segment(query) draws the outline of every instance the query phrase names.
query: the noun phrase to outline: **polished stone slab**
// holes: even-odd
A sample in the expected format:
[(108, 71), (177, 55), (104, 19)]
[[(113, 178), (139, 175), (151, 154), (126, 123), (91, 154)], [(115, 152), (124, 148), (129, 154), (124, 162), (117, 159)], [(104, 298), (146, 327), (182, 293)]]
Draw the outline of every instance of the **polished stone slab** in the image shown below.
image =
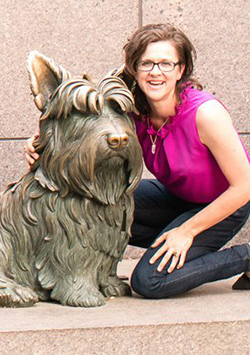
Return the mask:
[[(202, 286), (181, 296), (172, 299), (158, 300), (146, 300), (135, 294), (131, 297), (127, 297), (108, 300), (104, 307), (90, 309), (66, 307), (51, 303), (40, 303), (32, 308), (20, 309), (0, 309), (0, 342), (1, 354), (69, 354), (154, 354), (156, 348), (158, 354), (223, 354), (246, 354), (250, 346), (250, 299), (248, 291), (232, 291), (231, 286), (234, 279), (226, 281), (216, 282)], [(137, 261), (138, 260), (123, 260), (119, 267), (119, 273), (129, 276)]]

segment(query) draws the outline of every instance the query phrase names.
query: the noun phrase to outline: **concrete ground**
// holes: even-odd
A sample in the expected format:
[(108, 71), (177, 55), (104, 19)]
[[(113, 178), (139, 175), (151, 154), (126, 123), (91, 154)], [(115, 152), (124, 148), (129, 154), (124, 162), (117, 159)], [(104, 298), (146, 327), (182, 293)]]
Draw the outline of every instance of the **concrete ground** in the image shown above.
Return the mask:
[[(207, 284), (176, 298), (161, 300), (145, 300), (135, 294), (131, 297), (118, 298), (108, 300), (106, 305), (100, 308), (81, 308), (65, 307), (54, 303), (39, 303), (32, 308), (6, 309), (0, 309), (0, 343), (1, 355), (75, 354), (93, 355), (98, 354), (168, 354), (172, 355), (179, 354), (250, 354), (250, 300), (250, 293), (246, 291), (234, 291), (230, 288), (235, 279)], [(124, 259), (119, 267), (119, 274), (130, 275), (137, 261), (136, 259)]]

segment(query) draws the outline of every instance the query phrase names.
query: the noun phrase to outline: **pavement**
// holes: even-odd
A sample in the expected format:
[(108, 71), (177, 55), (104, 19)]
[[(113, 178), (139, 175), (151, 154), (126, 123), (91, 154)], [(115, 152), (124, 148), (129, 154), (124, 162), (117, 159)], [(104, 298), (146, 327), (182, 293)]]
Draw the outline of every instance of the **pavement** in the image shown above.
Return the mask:
[[(250, 354), (250, 300), (250, 293), (246, 291), (234, 291), (230, 288), (236, 278), (204, 285), (181, 296), (170, 299), (158, 300), (146, 300), (135, 294), (129, 297), (109, 299), (105, 306), (91, 309), (61, 306), (61, 304), (41, 302), (30, 308), (7, 309), (7, 308), (0, 309), (0, 355), (6, 355), (75, 354), (93, 355), (98, 354), (143, 354), (147, 355), (156, 354), (214, 354)], [(118, 270), (119, 275), (130, 275), (138, 260), (127, 258), (120, 263)]]

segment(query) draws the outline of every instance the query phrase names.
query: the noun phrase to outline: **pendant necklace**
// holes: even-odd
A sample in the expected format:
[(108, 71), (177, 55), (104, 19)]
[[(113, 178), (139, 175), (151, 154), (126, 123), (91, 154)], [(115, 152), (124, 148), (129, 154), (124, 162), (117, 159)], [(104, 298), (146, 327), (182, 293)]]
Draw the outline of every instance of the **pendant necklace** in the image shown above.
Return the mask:
[[(155, 154), (156, 148), (156, 143), (158, 136), (157, 134), (156, 134), (154, 138), (153, 138), (151, 134), (149, 134), (152, 147), (151, 146), (151, 150), (152, 154)], [(160, 127), (157, 131), (158, 134), (160, 132), (164, 125), (168, 122), (169, 118), (169, 115), (167, 118)]]

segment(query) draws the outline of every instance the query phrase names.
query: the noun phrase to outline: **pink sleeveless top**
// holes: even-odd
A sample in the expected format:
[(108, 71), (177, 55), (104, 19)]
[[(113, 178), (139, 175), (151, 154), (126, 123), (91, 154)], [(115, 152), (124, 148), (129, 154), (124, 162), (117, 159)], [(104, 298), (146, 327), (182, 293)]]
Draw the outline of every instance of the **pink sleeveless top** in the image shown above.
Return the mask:
[[(147, 116), (143, 116), (142, 123), (135, 118), (136, 129), (139, 141), (142, 147), (145, 163), (148, 169), (167, 189), (170, 192), (184, 200), (196, 203), (208, 203), (214, 200), (228, 188), (229, 184), (209, 149), (201, 143), (198, 134), (196, 123), (196, 114), (198, 107), (203, 103), (216, 97), (205, 92), (188, 87), (181, 93), (181, 98), (182, 102), (177, 109), (176, 115), (170, 118), (170, 123), (166, 125), (158, 132), (153, 127), (148, 125), (149, 120)], [(152, 154), (152, 144), (150, 140), (150, 133), (154, 139), (157, 133), (157, 137), (155, 154)], [(250, 161), (248, 154), (245, 148), (244, 148), (249, 160)]]

